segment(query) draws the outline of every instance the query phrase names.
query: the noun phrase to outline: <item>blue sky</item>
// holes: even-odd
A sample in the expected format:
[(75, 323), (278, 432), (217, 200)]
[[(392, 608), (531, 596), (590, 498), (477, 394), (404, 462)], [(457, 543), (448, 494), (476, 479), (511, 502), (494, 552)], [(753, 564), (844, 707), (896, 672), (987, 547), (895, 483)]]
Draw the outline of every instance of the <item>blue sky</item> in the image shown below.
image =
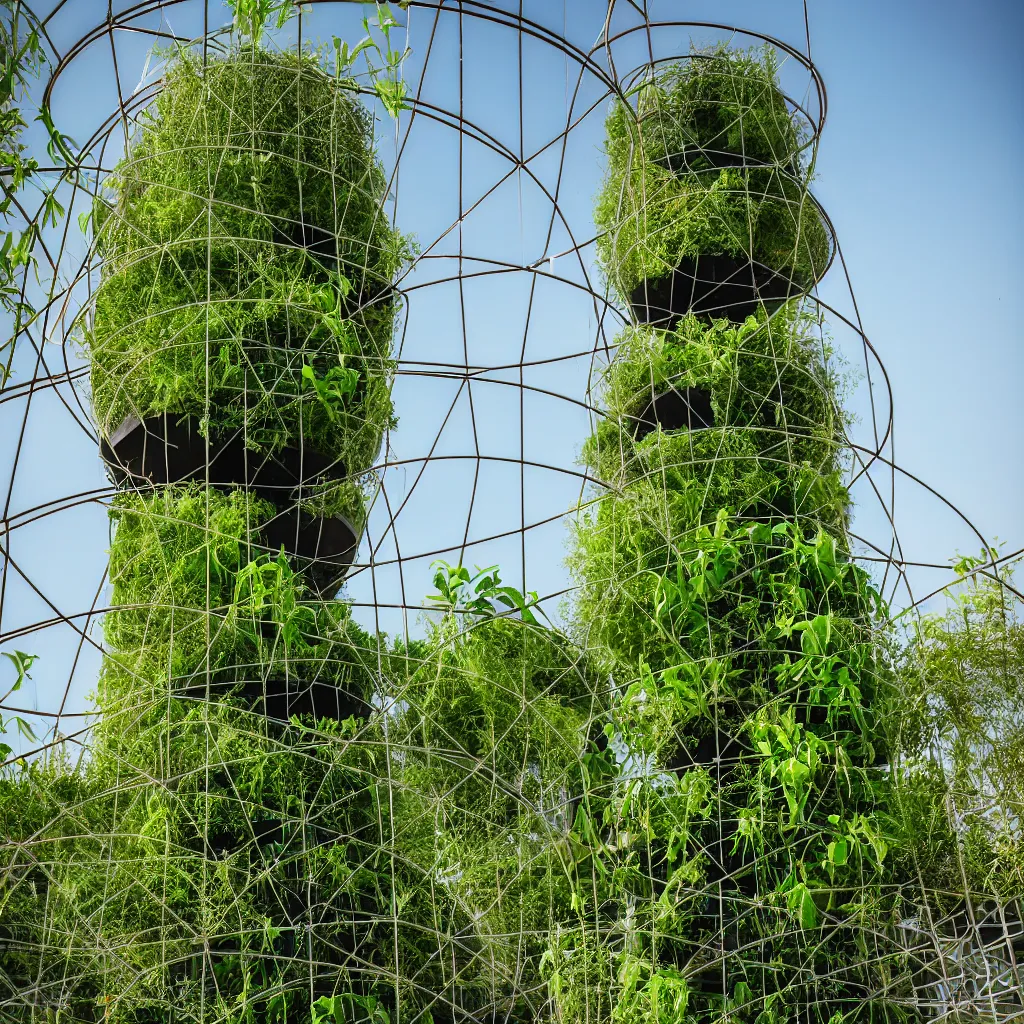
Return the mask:
[[(349, 591), (362, 621), (396, 631), (420, 627), (394, 604), (418, 604), (429, 589), (433, 552), (465, 563), (503, 566), (508, 582), (555, 596), (567, 586), (565, 518), (582, 493), (576, 456), (590, 426), (584, 406), (595, 341), (613, 339), (619, 323), (576, 286), (588, 279), (600, 290), (590, 245), (579, 259), (559, 254), (594, 234), (589, 210), (602, 175), (603, 84), (540, 38), (519, 38), (506, 24), (462, 18), (461, 113), (491, 140), (467, 139), (461, 152), (463, 218), (459, 216), (459, 143), (450, 119), (426, 111), (460, 109), (459, 21), (454, 3), (410, 10), (408, 78), (428, 106), (414, 119), (380, 120), (381, 158), (397, 170), (395, 211), (401, 228), (416, 235), (427, 256), (404, 281), (409, 299), (395, 397), (401, 421), (391, 440), (390, 466)], [(851, 321), (859, 317), (889, 376), (895, 398), (894, 448), (886, 453), (962, 510), (987, 540), (1002, 539), (1008, 551), (1024, 546), (1020, 326), (1012, 308), (1022, 263), (1021, 74), (1016, 48), (1024, 14), (1007, 3), (956, 4), (865, 0), (855, 5), (809, 0), (810, 48), (828, 89), (828, 116), (817, 157), (815, 191), (836, 225), (856, 303), (838, 264), (821, 285), (822, 298)], [(17, 527), (8, 535), (11, 559), (0, 611), (0, 647), (41, 654), (24, 705), (84, 713), (97, 668), (100, 633), (88, 613), (101, 582), (109, 539), (103, 507), (86, 503)], [(60, 402), (76, 400), (68, 387), (0, 403), (0, 480), (10, 481), (7, 516), (105, 484), (94, 441)], [(942, 564), (981, 543), (936, 495), (898, 475), (893, 507), (905, 559)], [(62, 129), (83, 142), (115, 108), (117, 96), (110, 42), (102, 36), (73, 60), (54, 88), (54, 109)], [(676, 17), (741, 25), (805, 50), (803, 7), (798, 1), (667, 0), (648, 4), (652, 23)], [(596, 0), (523, 0), (524, 15), (589, 52), (598, 40), (606, 11)], [(835, 346), (860, 380), (850, 395), (854, 441), (871, 443), (870, 398), (860, 339), (836, 317), (830, 322)], [(318, 4), (303, 19), (304, 38), (359, 37), (359, 5)], [(72, 0), (51, 23), (59, 48), (106, 18), (106, 0)], [(650, 36), (657, 57), (725, 37), (743, 46), (756, 40), (708, 28), (661, 27)], [(148, 40), (141, 34), (118, 33), (115, 43), (122, 91), (133, 91), (146, 69)], [(885, 549), (892, 531), (865, 478), (857, 486), (856, 532)], [(139, 22), (185, 35), (201, 30), (202, 4), (185, 2)], [(633, 32), (610, 48), (620, 78), (645, 61), (645, 36)], [(51, 368), (60, 367), (68, 322), (51, 321), (44, 352)], [(909, 575), (918, 598), (948, 580), (948, 573), (916, 568)], [(519, 0), (465, 5), (500, 22)], [(637, 26), (636, 10), (620, 2), (612, 15), (613, 32)], [(24, 346), (13, 386), (31, 379), (37, 355)], [(795, 95), (807, 87), (807, 76), (791, 61), (782, 78)], [(74, 615), (86, 638), (64, 625), (35, 628), (56, 614)], [(73, 238), (62, 268), (70, 273), (85, 244)], [(571, 111), (575, 125), (565, 146), (544, 147), (564, 129)], [(879, 409), (886, 400), (877, 363), (869, 367)], [(460, 248), (465, 284), (432, 282), (458, 272)], [(549, 226), (554, 189), (564, 221)], [(210, 3), (210, 24), (227, 20), (227, 10)], [(872, 479), (889, 500), (889, 476), (875, 472)], [(540, 153), (518, 172), (510, 157)], [(522, 540), (515, 532), (524, 519), (537, 524)], [(24, 422), (25, 436), (16, 470), (13, 453)], [(466, 385), (465, 362), (483, 369)], [(597, 51), (594, 64), (607, 68), (608, 51)], [(71, 732), (82, 719), (67, 718), (60, 727)], [(120, 146), (115, 129), (106, 165)], [(445, 457), (422, 469), (426, 454)], [(395, 531), (384, 529), (399, 505)]]

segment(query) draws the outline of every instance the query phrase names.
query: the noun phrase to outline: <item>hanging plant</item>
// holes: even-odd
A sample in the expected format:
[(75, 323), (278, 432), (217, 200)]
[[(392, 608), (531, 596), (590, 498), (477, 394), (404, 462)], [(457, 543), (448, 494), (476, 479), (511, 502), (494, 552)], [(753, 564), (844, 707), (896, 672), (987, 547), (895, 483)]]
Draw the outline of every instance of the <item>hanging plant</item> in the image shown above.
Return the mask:
[(737, 53), (721, 48), (694, 52), (686, 63), (667, 66), (645, 78), (626, 101), (617, 100), (606, 123), (609, 167), (594, 213), (599, 230), (598, 255), (610, 282), (642, 322), (673, 322), (688, 311), (710, 312), (742, 321), (763, 302), (777, 303), (802, 292), (826, 270), (831, 246), (822, 219), (807, 191), (807, 176), (800, 164), (801, 133), (778, 88), (774, 63), (763, 55)]
[(227, 54), (206, 59), (185, 50), (172, 58), (163, 91), (142, 118), (136, 138), (109, 180), (110, 196), (97, 204), (93, 218), (103, 270), (86, 339), (91, 359), (94, 410), (106, 438), (133, 419), (144, 424), (165, 414), (188, 423), (217, 450), (237, 436), (246, 450), (274, 455), (290, 448), (307, 448), (330, 459), (334, 476), (358, 477), (374, 464), (384, 431), (394, 424), (389, 388), (393, 367), (390, 350), (396, 304), (390, 281), (409, 255), (408, 243), (392, 229), (382, 209), (387, 185), (374, 151), (372, 118), (356, 98), (352, 82), (323, 70), (315, 54), (273, 53), (245, 42)]

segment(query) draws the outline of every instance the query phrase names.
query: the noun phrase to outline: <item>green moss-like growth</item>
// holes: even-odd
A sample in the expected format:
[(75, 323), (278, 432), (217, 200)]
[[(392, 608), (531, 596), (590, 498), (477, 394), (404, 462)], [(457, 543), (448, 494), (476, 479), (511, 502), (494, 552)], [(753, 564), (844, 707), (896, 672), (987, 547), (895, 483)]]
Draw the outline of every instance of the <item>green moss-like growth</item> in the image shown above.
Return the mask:
[(5, 1020), (25, 1022), (44, 1019), (42, 1007), (60, 1004), (67, 982), (40, 969), (52, 949), (65, 947), (73, 934), (59, 930), (50, 917), (51, 908), (61, 899), (61, 890), (53, 880), (80, 856), (84, 836), (93, 835), (96, 823), (90, 816), (92, 792), (88, 781), (59, 752), (46, 758), (5, 768), (0, 776), (0, 921), (0, 1015)]
[(687, 62), (659, 70), (636, 90), (636, 107), (617, 100), (606, 123), (609, 167), (595, 210), (599, 257), (611, 283), (625, 299), (644, 281), (654, 283), (672, 272), (685, 257), (728, 256), (751, 261), (792, 278), (798, 291), (823, 273), (829, 257), (829, 241), (819, 213), (808, 194), (798, 154), (802, 141), (794, 115), (789, 111), (776, 82), (776, 69), (769, 55), (717, 49), (695, 52)]
[[(19, 956), (6, 958), (4, 967), (32, 969), (40, 982), (38, 1006), (53, 1006), (60, 992), (73, 1019), (88, 1020), (98, 1004), (106, 1021), (129, 1024), (174, 1010), (174, 1020), (211, 1023), (251, 1012), (272, 1019), (308, 1021), (311, 1006), (379, 1003), (394, 1021), (466, 1021), (487, 1013), (538, 1014), (546, 1002), (543, 964), (554, 920), (581, 927), (587, 910), (575, 901), (590, 855), (572, 828), (581, 807), (586, 809), (586, 757), (593, 730), (604, 722), (606, 701), (589, 663), (564, 636), (534, 624), (505, 618), (479, 620), (463, 633), (450, 615), (427, 643), (394, 648), (354, 627), (341, 606), (334, 606), (335, 631), (312, 637), (308, 629), (288, 644), (287, 670), (306, 680), (312, 670), (387, 709), (365, 720), (272, 722), (232, 694), (216, 699), (145, 686), (110, 660), (104, 676), (105, 713), (75, 799), (86, 809), (68, 817), (81, 830), (65, 855), (49, 866), (45, 887), (18, 889)], [(41, 837), (34, 834), (25, 853), (37, 853)]]
[[(605, 703), (590, 662), (562, 634), (519, 619), (489, 618), (463, 628), (449, 615), (434, 633), (422, 666), (399, 697), (402, 710), (396, 738), (401, 754), (398, 846), (401, 863), (414, 866), (432, 884), (409, 890), (408, 904), (413, 920), (430, 923), (398, 973), (401, 985), (439, 1020), (530, 1019), (545, 1001), (540, 962), (548, 946), (552, 922), (579, 919), (579, 908), (571, 901), (577, 876), (576, 847), (571, 831), (585, 788), (584, 758), (594, 726), (600, 729)], [(413, 978), (433, 994), (435, 1006), (426, 1006), (409, 981)]]
[(102, 430), (109, 435), (126, 415), (142, 418), (167, 412), (197, 417), (208, 433), (243, 432), (248, 447), (272, 452), (305, 444), (340, 463), (351, 477), (360, 475), (375, 463), (384, 431), (394, 422), (390, 400), (391, 342), (396, 304), (390, 281), (409, 253), (406, 241), (391, 228), (383, 209), (387, 185), (374, 151), (372, 119), (347, 82), (324, 72), (315, 56), (245, 47), (203, 62), (199, 54), (181, 53), (171, 62), (165, 86), (110, 180), (115, 195), (95, 210), (97, 248), (104, 266), (88, 338), (94, 407)]
[[(90, 808), (90, 829), (75, 846), (73, 860), (55, 868), (45, 927), (67, 941), (47, 949), (41, 961), (46, 975), (68, 978), (67, 992), (78, 1019), (89, 1020), (90, 1005), (101, 999), (102, 1019), (127, 1024), (173, 1012), (175, 1021), (213, 1022), (256, 1011), (267, 1019), (308, 1018), (311, 999), (338, 991), (369, 991), (378, 975), (366, 954), (386, 945), (391, 897), (386, 756), (378, 728), (355, 719), (286, 726), (233, 703), (166, 700), (155, 705), (111, 712), (86, 774), (96, 795)], [(341, 661), (363, 660), (369, 652), (338, 641), (332, 654)]]
[[(812, 322), (790, 308), (768, 319), (763, 314), (737, 326), (723, 319), (709, 324), (689, 315), (671, 332), (647, 328), (630, 328), (621, 336), (617, 357), (604, 374), (599, 394), (608, 414), (584, 448), (584, 458), (611, 487), (628, 490), (622, 498), (645, 506), (655, 528), (660, 514), (656, 507), (667, 502), (676, 507), (675, 522), (712, 522), (718, 509), (727, 505), (739, 516), (780, 515), (803, 518), (841, 532), (845, 523), (846, 497), (839, 480), (842, 419), (834, 398), (835, 378), (823, 362), (821, 348), (811, 332)], [(654, 397), (674, 391), (681, 394), (696, 387), (711, 405), (712, 426), (691, 431), (654, 429), (636, 443), (638, 419)], [(688, 514), (677, 516), (684, 505)]]
[[(155, 683), (165, 691), (168, 678), (183, 687), (208, 676), (218, 681), (282, 671), (291, 657), (293, 670), (302, 660), (297, 652), (314, 650), (324, 637), (330, 639), (349, 614), (344, 604), (316, 602), (287, 558), (267, 549), (261, 532), (277, 512), (272, 505), (239, 489), (227, 493), (195, 484), (164, 488), (151, 494), (123, 493), (115, 499), (110, 515), (116, 526), (110, 561), (113, 607), (104, 620), (104, 636), (115, 657), (107, 665), (118, 679), (136, 678), (134, 687)], [(110, 694), (103, 694), (103, 705), (109, 706)]]
[(791, 165), (807, 141), (801, 126), (780, 91), (777, 79), (778, 68), (775, 52), (770, 47), (746, 52), (718, 46), (703, 50), (694, 50), (687, 62), (663, 67), (656, 74), (653, 91), (648, 83), (640, 89), (647, 101), (642, 107), (639, 130), (646, 144), (660, 146), (673, 163), (697, 168), (711, 166), (719, 156), (739, 156), (764, 164)]
[[(312, 601), (286, 560), (255, 553), (250, 547), (268, 508), (245, 495), (189, 487), (118, 499), (112, 567), (115, 607), (105, 620), (108, 649), (98, 691), (103, 718), (95, 727), (84, 782), (89, 794), (87, 820), (65, 861), (53, 867), (38, 921), (47, 938), (34, 952), (45, 992), (38, 1005), (52, 1006), (59, 991), (77, 1019), (87, 1020), (98, 1003), (104, 1020), (131, 1024), (173, 1011), (175, 1021), (214, 1022), (253, 1012), (269, 1020), (308, 1019), (312, 1002), (346, 992), (369, 997), (393, 961), (394, 878), (390, 756), (382, 721), (374, 718), (373, 705), (419, 667), (416, 650), (392, 647), (353, 624), (347, 604)], [(320, 694), (341, 690), (342, 720), (310, 707), (289, 722), (269, 715), (261, 697), (306, 690), (316, 682)]]
[[(272, 505), (236, 490), (226, 494), (209, 487), (193, 486), (164, 489), (149, 495), (125, 493), (116, 497), (110, 513), (116, 529), (111, 549), (110, 572), (113, 607), (104, 620), (105, 642), (117, 653), (121, 668), (151, 681), (213, 670), (242, 657), (237, 626), (232, 616), (238, 572), (260, 554), (257, 545), (260, 527), (276, 513)], [(253, 654), (251, 636), (244, 645)]]

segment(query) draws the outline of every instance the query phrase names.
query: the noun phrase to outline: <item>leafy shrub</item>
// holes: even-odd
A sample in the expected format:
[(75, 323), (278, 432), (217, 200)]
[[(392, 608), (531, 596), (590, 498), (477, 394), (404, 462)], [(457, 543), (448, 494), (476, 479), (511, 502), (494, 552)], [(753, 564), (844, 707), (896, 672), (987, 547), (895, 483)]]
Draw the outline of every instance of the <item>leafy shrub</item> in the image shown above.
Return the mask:
[[(76, 1014), (101, 1001), (105, 1019), (125, 1024), (173, 1005), (183, 1020), (217, 1020), (248, 1012), (280, 1020), (341, 1000), (373, 1001), (394, 1020), (455, 1019), (483, 1011), (534, 1012), (545, 1000), (540, 964), (553, 919), (580, 918), (573, 904), (581, 847), (570, 830), (583, 792), (590, 723), (602, 721), (605, 699), (587, 661), (563, 636), (531, 622), (486, 616), (463, 632), (450, 614), (428, 642), (398, 647), (368, 636), (350, 622), (344, 605), (310, 605), (317, 617), (328, 607), (334, 632), (306, 627), (287, 646), (287, 669), (302, 676), (314, 669), (390, 709), (367, 720), (271, 722), (229, 694), (220, 700), (184, 699), (119, 669), (120, 651), (104, 667), (104, 712), (84, 776), (88, 825), (65, 863), (54, 865), (42, 921), (49, 934), (67, 937), (60, 949), (49, 945), (35, 966), (49, 994), (65, 983)], [(255, 662), (270, 673), (286, 662), (261, 649)], [(227, 500), (211, 520), (224, 527), (233, 509)], [(284, 645), (258, 629), (248, 642)]]
[(390, 227), (382, 207), (387, 185), (374, 151), (372, 119), (345, 81), (327, 74), (313, 54), (277, 53), (247, 45), (209, 60), (185, 50), (172, 61), (165, 85), (128, 152), (108, 180), (116, 195), (93, 210), (103, 270), (87, 341), (92, 361), (93, 402), (102, 430), (108, 435), (126, 415), (142, 418), (166, 412), (194, 415), (207, 431), (243, 431), (247, 446), (273, 452), (304, 443), (339, 462), (355, 477), (374, 464), (384, 430), (394, 422), (389, 394), (391, 340), (396, 304), (390, 281), (409, 253), (407, 242)]
[(1024, 803), (1024, 633), (1020, 599), (1014, 596), (1013, 565), (1002, 567), (998, 581), (976, 571), (996, 553), (987, 551), (981, 559), (960, 559), (960, 584), (943, 612), (923, 616), (900, 654), (900, 687), (891, 717), (893, 740), (905, 767), (901, 795), (906, 804), (901, 819), (907, 834), (903, 848), (913, 870), (927, 877), (937, 913), (961, 903), (965, 895), (974, 900), (995, 899), (1007, 903), (1024, 898), (1024, 838), (1021, 814)]
[[(875, 634), (885, 610), (863, 571), (850, 563), (829, 533), (809, 535), (787, 521), (744, 522), (721, 511), (714, 527), (679, 528), (674, 545), (657, 552), (659, 565), (644, 565), (646, 533), (623, 526), (602, 565), (585, 522), (580, 531), (587, 576), (577, 615), (581, 638), (616, 655), (619, 692), (611, 726), (620, 779), (603, 802), (604, 846), (618, 884), (608, 898), (620, 905), (619, 929), (630, 929), (617, 953), (619, 987), (613, 1018), (650, 1020), (661, 1003), (685, 1007), (702, 1021), (738, 1002), (757, 1012), (785, 1015), (813, 1002), (850, 1020), (885, 1018), (890, 1004), (913, 996), (893, 921), (910, 875), (892, 856), (895, 806), (879, 709), (888, 705), (892, 683)], [(605, 504), (614, 511), (626, 504), (620, 497)], [(707, 947), (724, 951), (718, 956), (701, 957)]]
[(11, 1020), (32, 1020), (32, 1008), (59, 1003), (63, 987), (60, 978), (39, 975), (44, 949), (63, 946), (70, 937), (68, 932), (56, 932), (47, 912), (61, 897), (61, 890), (52, 882), (65, 866), (79, 857), (94, 824), (88, 813), (91, 795), (88, 783), (62, 753), (52, 752), (46, 757), (8, 767), (0, 775), (0, 907), (0, 1005)]
[(155, 682), (165, 693), (168, 678), (183, 686), (196, 677), (235, 675), (284, 671), (283, 665), (301, 666), (324, 638), (331, 639), (349, 618), (346, 604), (316, 602), (287, 559), (261, 546), (261, 531), (277, 511), (272, 505), (238, 488), (226, 493), (196, 484), (162, 488), (150, 494), (122, 493), (114, 499), (110, 515), (116, 526), (109, 563), (113, 606), (104, 619), (104, 635), (114, 659), (107, 664), (116, 677), (137, 676), (140, 682)]
[[(711, 528), (723, 508), (736, 520), (789, 521), (798, 524), (797, 532), (814, 536), (821, 527), (838, 537), (844, 536), (848, 499), (841, 482), (842, 420), (834, 395), (836, 381), (811, 342), (805, 319), (785, 310), (768, 320), (752, 318), (738, 326), (723, 320), (708, 324), (687, 316), (673, 332), (638, 327), (625, 331), (615, 360), (605, 372), (598, 394), (608, 413), (584, 448), (584, 459), (614, 490), (583, 516), (573, 563), (579, 586), (576, 620), (587, 625), (589, 640), (620, 654), (633, 669), (646, 642), (636, 638), (658, 634), (650, 603), (656, 575), (671, 575), (681, 552), (691, 548), (694, 531)], [(634, 439), (636, 418), (654, 393), (697, 386), (709, 397), (715, 426), (696, 430), (654, 430), (637, 443)]]
[[(625, 299), (644, 281), (654, 282), (670, 274), (685, 257), (728, 256), (749, 260), (791, 277), (800, 290), (825, 270), (830, 246), (819, 212), (809, 197), (796, 154), (801, 136), (775, 81), (776, 68), (769, 57), (718, 48), (693, 54), (687, 63), (669, 66), (644, 81), (636, 91), (636, 108), (618, 99), (606, 122), (609, 167), (594, 213), (599, 231), (598, 256), (612, 284)], [(721, 153), (737, 156), (722, 166)]]
[[(385, 753), (377, 728), (359, 721), (283, 726), (232, 704), (165, 700), (159, 716), (111, 712), (119, 734), (108, 727), (85, 774), (93, 781), (90, 838), (76, 845), (74, 861), (55, 867), (54, 893), (47, 909), (47, 927), (68, 940), (43, 958), (48, 973), (68, 978), (72, 1004), (84, 1010), (93, 994), (105, 1001), (104, 1020), (128, 1022), (173, 1008), (183, 1021), (211, 1021), (256, 1012), (272, 1020), (308, 1011), (312, 997), (342, 989), (365, 990), (379, 975), (380, 965), (367, 964), (367, 954), (389, 945), (378, 937), (387, 933), (391, 898)], [(311, 983), (309, 963), (319, 964), (320, 975)], [(95, 929), (83, 929), (82, 921), (96, 921)]]
[(431, 886), (410, 890), (408, 898), (414, 919), (437, 922), (420, 940), (419, 962), (411, 961), (398, 974), (405, 986), (412, 977), (438, 995), (441, 1016), (533, 1015), (544, 1000), (540, 967), (552, 921), (574, 917), (575, 846), (570, 831), (585, 787), (584, 764), (592, 723), (601, 722), (605, 699), (587, 659), (561, 634), (532, 622), (500, 616), (459, 624), (451, 612), (435, 630), (421, 666), (398, 696), (401, 709), (394, 740), (402, 752), (396, 820), (401, 830), (396, 839), (402, 863), (415, 866)]

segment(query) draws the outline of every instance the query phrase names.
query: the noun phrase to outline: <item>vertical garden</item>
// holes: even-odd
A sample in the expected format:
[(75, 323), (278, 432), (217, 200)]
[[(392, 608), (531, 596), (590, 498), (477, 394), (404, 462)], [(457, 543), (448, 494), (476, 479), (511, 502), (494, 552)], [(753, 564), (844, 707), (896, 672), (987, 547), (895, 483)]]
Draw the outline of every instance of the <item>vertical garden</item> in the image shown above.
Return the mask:
[(587, 459), (611, 491), (579, 525), (573, 562), (581, 585), (576, 609), (588, 646), (602, 652), (620, 684), (609, 735), (619, 752), (620, 774), (603, 810), (618, 882), (611, 942), (595, 946), (572, 972), (607, 969), (620, 987), (613, 1013), (628, 1019), (898, 1020), (913, 989), (894, 934), (901, 908), (899, 855), (891, 849), (892, 802), (885, 734), (879, 719), (891, 683), (879, 628), (885, 610), (866, 573), (851, 563), (841, 410), (827, 353), (800, 298), (828, 267), (831, 239), (809, 194), (798, 122), (781, 96), (768, 55), (702, 50), (644, 80), (635, 93), (636, 108), (620, 102), (608, 119), (609, 174), (597, 204), (601, 256), (610, 279), (635, 314), (600, 385), (606, 416), (587, 445)]
[[(76, 781), (79, 813), (90, 838), (22, 887), (40, 906), (24, 918), (22, 981), (28, 1005), (86, 1020), (221, 1020), (242, 1006), (251, 1019), (284, 1019), (304, 991), (307, 1009), (322, 987), (310, 970), (316, 956), (344, 956), (374, 926), (351, 919), (355, 907), (381, 899), (371, 871), (382, 827), (369, 745), (359, 742), (380, 660), (341, 602), (328, 602), (359, 542), (372, 467), (393, 416), (389, 394), (395, 299), (390, 282), (408, 250), (383, 213), (386, 183), (374, 152), (372, 121), (340, 67), (330, 74), (314, 54), (270, 51), (250, 37), (217, 56), (186, 50), (171, 59), (165, 85), (92, 212), (103, 274), (86, 330), (95, 414), (111, 478), (123, 488), (111, 506), (112, 610), (103, 623), (107, 650), (96, 698), (102, 715), (89, 763)], [(329, 823), (309, 811), (317, 799), (335, 808)]]
[[(594, 386), (597, 419), (579, 460), (594, 486), (575, 513), (568, 544), (572, 586), (560, 627), (537, 598), (505, 583), (498, 569), (436, 562), (420, 633), (398, 639), (359, 626), (342, 584), (356, 561), (398, 413), (392, 398), (403, 274), (420, 252), (393, 219), (370, 95), (393, 117), (410, 105), (387, 31), (397, 23), (383, 4), (376, 23), (388, 44), (277, 47), (263, 35), (271, 6), (236, 3), (236, 33), (169, 52), (163, 81), (88, 213), (99, 269), (79, 330), (102, 461), (109, 479), (109, 605), (88, 754), (74, 761), (62, 745), (0, 774), (0, 1021), (135, 1024), (790, 1024), (1012, 1019), (1020, 1008), (1021, 790), (1024, 642), (1011, 580), (976, 575), (989, 561), (964, 559), (954, 611), (905, 631), (855, 556), (844, 383), (812, 294), (836, 255), (830, 224), (809, 192), (814, 138), (781, 88), (774, 51), (712, 47), (648, 67), (612, 101), (605, 122), (606, 169), (594, 212), (599, 268), (626, 321)], [(369, 87), (352, 71), (358, 52), (373, 54)], [(20, 684), (34, 659), (17, 655)]]
[[(181, 50), (170, 57), (164, 83), (91, 212), (101, 276), (83, 331), (101, 454), (118, 492), (111, 503), (110, 608), (103, 621), (105, 648), (90, 755), (82, 766), (54, 756), (27, 765), (0, 786), (5, 845), (2, 1000), (17, 1021), (446, 1021), (537, 1016), (547, 1000), (538, 970), (552, 920), (571, 906), (568, 833), (583, 784), (580, 767), (599, 700), (584, 658), (561, 633), (539, 624), (523, 595), (490, 571), (437, 567), (434, 621), (425, 640), (399, 643), (355, 626), (348, 603), (333, 599), (359, 545), (383, 439), (395, 420), (390, 393), (398, 295), (392, 283), (412, 249), (386, 216), (387, 183), (375, 150), (374, 122), (339, 45), (331, 65), (316, 50), (272, 50), (263, 45), (259, 19), (224, 51)], [(400, 95), (392, 79), (373, 82), (384, 100)]]
[[(1019, 858), (1004, 809), (986, 815), (975, 787), (968, 828), (948, 815), (958, 786), (934, 760), (956, 718), (961, 756), (969, 763), (994, 737), (970, 733), (970, 699), (956, 711), (942, 692), (934, 661), (950, 642), (965, 656), (959, 671), (982, 682), (988, 657), (949, 621), (932, 624), (901, 648), (889, 611), (867, 572), (852, 561), (845, 417), (827, 338), (804, 296), (826, 271), (832, 257), (828, 224), (808, 192), (807, 135), (779, 89), (772, 52), (711, 48), (649, 72), (607, 118), (608, 175), (597, 201), (598, 252), (610, 284), (634, 313), (597, 388), (602, 417), (584, 450), (585, 462), (608, 489), (581, 517), (574, 540), (576, 638), (616, 681), (605, 750), (591, 761), (606, 773), (577, 822), (602, 853), (588, 924), (561, 932), (549, 965), (554, 998), (565, 1018), (643, 1021), (907, 1021), (939, 1016), (970, 994), (995, 1015), (1010, 1012), (1019, 927), (1013, 925)], [(1013, 612), (984, 588), (966, 603), (969, 632)], [(1008, 678), (1020, 638), (1002, 627), (1001, 713), (1014, 703)], [(994, 744), (1006, 755), (1016, 745), (1011, 728)]]

